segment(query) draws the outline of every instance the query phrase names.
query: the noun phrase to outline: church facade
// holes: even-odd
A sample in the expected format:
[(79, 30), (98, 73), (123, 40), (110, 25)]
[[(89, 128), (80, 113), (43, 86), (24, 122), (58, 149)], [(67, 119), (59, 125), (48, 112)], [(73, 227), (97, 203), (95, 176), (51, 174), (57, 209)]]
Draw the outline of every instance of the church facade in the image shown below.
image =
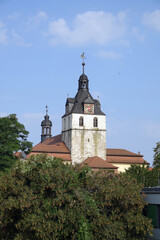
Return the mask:
[(41, 138), (41, 142), (34, 147), (33, 148), (31, 153), (26, 157), (28, 158), (32, 155), (34, 155), (42, 153), (46, 153), (50, 156), (61, 158), (64, 162), (68, 162), (74, 164), (78, 163), (81, 164), (88, 164), (93, 170), (106, 169), (112, 169), (115, 171), (123, 172), (132, 164), (142, 165), (143, 163), (148, 164), (143, 158), (143, 155), (134, 153), (123, 149), (106, 149), (106, 115), (102, 112), (101, 107), (99, 100), (93, 98), (89, 91), (89, 82), (88, 77), (84, 74), (84, 70), (85, 62), (82, 63), (83, 68), (83, 72), (78, 81), (78, 91), (74, 98), (67, 98), (65, 106), (65, 113), (62, 117), (62, 133), (56, 136), (51, 137), (52, 122), (49, 120), (48, 109), (46, 110), (46, 114), (41, 124), (42, 130)]
[[(101, 110), (100, 102), (92, 97), (89, 91), (89, 82), (88, 77), (84, 74), (84, 70), (83, 73), (80, 77), (78, 83), (78, 92), (74, 98), (67, 98), (65, 109), (65, 113), (62, 118), (62, 140), (70, 151), (71, 155), (72, 163), (82, 163), (88, 157), (92, 157), (97, 156), (106, 161), (106, 116)], [(84, 69), (84, 63), (83, 62), (83, 70)]]

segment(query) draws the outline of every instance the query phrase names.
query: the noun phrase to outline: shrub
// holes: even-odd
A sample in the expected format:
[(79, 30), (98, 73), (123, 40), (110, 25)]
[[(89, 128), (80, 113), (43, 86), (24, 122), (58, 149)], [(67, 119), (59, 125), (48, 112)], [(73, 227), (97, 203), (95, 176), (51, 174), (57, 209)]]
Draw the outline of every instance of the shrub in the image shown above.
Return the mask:
[(90, 168), (86, 166), (82, 168), (78, 165), (74, 166), (66, 164), (64, 165), (60, 159), (56, 159), (50, 158), (44, 155), (40, 155), (33, 158), (26, 162), (19, 162), (16, 167), (9, 172), (0, 177), (0, 239), (18, 240), (23, 239), (27, 240), (31, 239), (38, 240), (44, 239), (51, 240), (49, 239), (60, 240), (65, 239), (91, 240), (114, 239), (118, 240), (125, 239), (147, 239), (147, 232), (151, 233), (152, 227), (150, 221), (142, 213), (145, 203), (140, 194), (141, 188), (133, 179), (128, 180), (123, 176), (112, 173), (104, 172), (93, 173)]

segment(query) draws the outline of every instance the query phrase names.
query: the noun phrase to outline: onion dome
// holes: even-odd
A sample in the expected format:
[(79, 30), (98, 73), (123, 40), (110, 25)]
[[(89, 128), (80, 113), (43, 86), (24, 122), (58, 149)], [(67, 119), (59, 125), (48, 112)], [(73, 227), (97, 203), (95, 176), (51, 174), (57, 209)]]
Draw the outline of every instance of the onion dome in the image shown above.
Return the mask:
[(41, 122), (41, 126), (50, 126), (51, 128), (52, 124), (52, 121), (49, 120), (49, 116), (47, 114), (43, 117), (46, 118)]

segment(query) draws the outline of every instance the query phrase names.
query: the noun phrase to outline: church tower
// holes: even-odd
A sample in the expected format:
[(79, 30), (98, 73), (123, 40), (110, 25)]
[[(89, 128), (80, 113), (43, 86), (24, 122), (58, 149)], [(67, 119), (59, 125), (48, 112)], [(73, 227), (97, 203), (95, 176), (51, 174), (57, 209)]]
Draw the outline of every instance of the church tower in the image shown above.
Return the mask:
[(46, 106), (46, 116), (45, 114), (44, 119), (41, 123), (42, 131), (41, 138), (41, 142), (42, 142), (51, 137), (51, 131), (52, 123), (49, 119), (48, 110), (48, 106)]
[(105, 114), (101, 110), (101, 106), (99, 100), (93, 98), (89, 91), (89, 82), (88, 78), (84, 73), (84, 65), (85, 67), (84, 58), (84, 53), (83, 56), (83, 64), (82, 62), (83, 70), (83, 74), (79, 77), (78, 86), (78, 92), (74, 98), (67, 98), (65, 109), (65, 113), (62, 117), (62, 140), (68, 148), (70, 150), (71, 154), (72, 163), (80, 163), (89, 157), (97, 156), (105, 160), (106, 160), (106, 118)]

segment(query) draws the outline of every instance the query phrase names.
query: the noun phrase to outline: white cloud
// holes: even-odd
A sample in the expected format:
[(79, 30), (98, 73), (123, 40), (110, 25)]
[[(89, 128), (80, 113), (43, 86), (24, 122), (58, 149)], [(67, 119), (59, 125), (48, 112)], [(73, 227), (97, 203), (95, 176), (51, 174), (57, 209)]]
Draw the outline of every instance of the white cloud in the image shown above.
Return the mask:
[(20, 13), (16, 12), (8, 16), (8, 19), (13, 20), (17, 20), (20, 15)]
[(142, 19), (142, 23), (147, 26), (155, 30), (160, 32), (160, 10), (156, 10), (153, 12), (148, 12), (143, 14)]
[(24, 37), (22, 37), (17, 33), (15, 29), (10, 30), (9, 28), (8, 30), (2, 22), (0, 22), (0, 44), (4, 45), (7, 44), (14, 44), (20, 46), (26, 47), (30, 47), (31, 45), (30, 43), (26, 43), (23, 38)]
[(46, 13), (47, 12), (41, 11), (33, 18), (37, 21), (46, 20), (48, 19), (48, 17)]
[(8, 42), (7, 34), (7, 30), (2, 22), (0, 22), (0, 44), (7, 44)]
[(126, 12), (120, 12), (116, 15), (102, 11), (89, 11), (82, 14), (78, 14), (73, 22), (72, 27), (69, 27), (65, 19), (61, 18), (55, 21), (50, 21), (48, 29), (48, 35), (51, 36), (51, 41), (50, 41), (52, 45), (62, 44), (66, 44), (72, 46), (85, 44), (92, 43), (100, 44), (105, 44), (110, 42), (115, 39), (121, 39), (125, 35), (126, 29)]
[(119, 53), (117, 53), (113, 51), (106, 51), (100, 50), (102, 51), (99, 51), (97, 55), (102, 58), (109, 59), (118, 59), (123, 57), (123, 55)]
[(15, 29), (12, 29), (11, 32), (12, 40), (16, 45), (25, 47), (29, 47), (32, 45), (30, 43), (26, 43), (23, 38), (24, 37), (22, 37), (18, 34), (16, 33)]
[(39, 12), (34, 16), (29, 17), (29, 19), (27, 23), (27, 29), (30, 30), (32, 28), (36, 26), (36, 27), (41, 23), (49, 19), (48, 18), (48, 17), (46, 13), (47, 12), (41, 11)]
[(139, 29), (137, 27), (133, 27), (132, 29), (132, 33), (140, 42), (144, 42), (145, 38), (145, 35), (144, 34), (140, 34)]

